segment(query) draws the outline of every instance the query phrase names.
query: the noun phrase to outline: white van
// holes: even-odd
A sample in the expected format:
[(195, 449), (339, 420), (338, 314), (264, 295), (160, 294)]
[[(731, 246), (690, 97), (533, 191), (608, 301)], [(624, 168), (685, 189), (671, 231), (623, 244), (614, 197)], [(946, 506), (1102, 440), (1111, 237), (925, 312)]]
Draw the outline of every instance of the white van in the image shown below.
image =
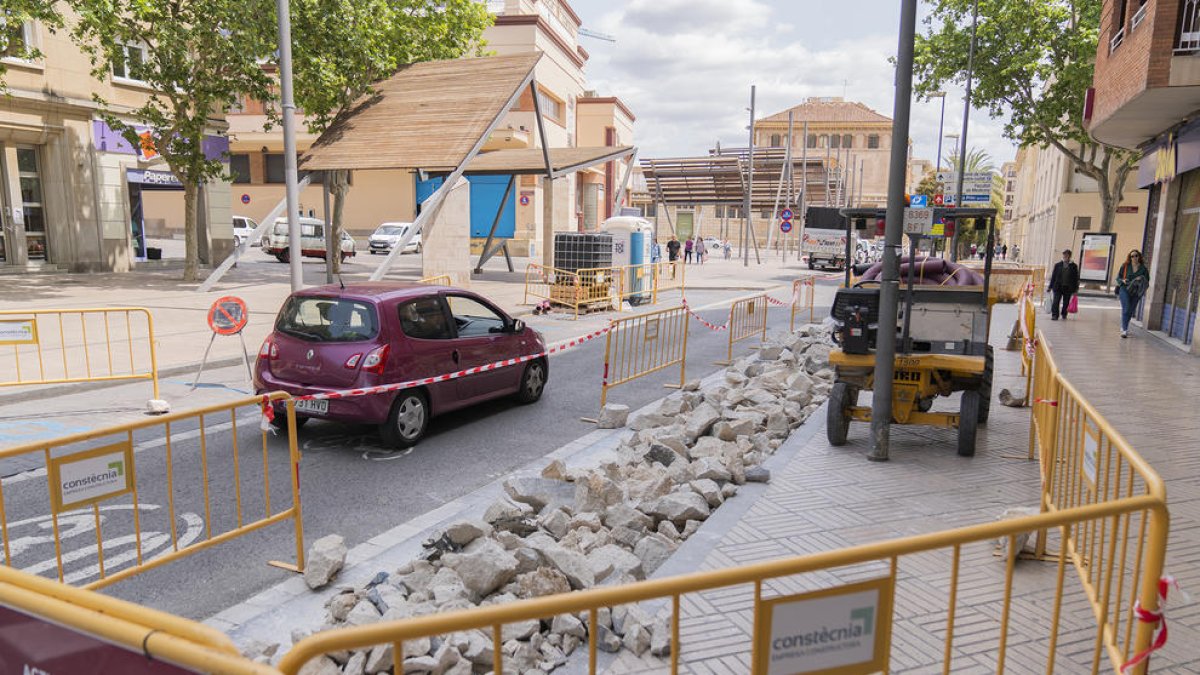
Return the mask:
[[(325, 223), (319, 219), (307, 217), (301, 217), (298, 222), (301, 229), (301, 256), (324, 259), (326, 255), (325, 236)], [(290, 261), (288, 226), (287, 217), (282, 217), (277, 219), (270, 233), (263, 238), (262, 245), (264, 253), (275, 256), (281, 263)], [(341, 260), (344, 261), (356, 255), (355, 240), (343, 230), (340, 245)]]
[[(247, 217), (234, 215), (232, 219), (233, 234), (235, 245), (240, 247), (243, 242), (251, 236), (258, 226), (258, 223)], [(261, 241), (251, 243), (252, 246), (261, 246)]]

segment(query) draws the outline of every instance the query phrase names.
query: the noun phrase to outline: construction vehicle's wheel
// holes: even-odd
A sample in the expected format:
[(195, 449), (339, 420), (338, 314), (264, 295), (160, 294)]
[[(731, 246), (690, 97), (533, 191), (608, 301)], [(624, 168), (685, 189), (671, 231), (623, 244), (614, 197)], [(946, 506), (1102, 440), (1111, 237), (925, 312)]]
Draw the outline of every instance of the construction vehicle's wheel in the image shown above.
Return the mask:
[(957, 452), (959, 456), (968, 457), (974, 456), (975, 452), (977, 432), (979, 421), (979, 415), (982, 405), (980, 401), (980, 392), (977, 390), (963, 391), (960, 407), (960, 415), (958, 431), (958, 441)]
[(992, 391), (994, 367), (994, 350), (992, 345), (987, 345), (986, 350), (985, 367), (979, 389), (980, 403), (978, 418), (979, 424), (986, 425), (989, 419), (992, 395)]
[(857, 403), (858, 389), (844, 382), (839, 382), (834, 384), (829, 397), (827, 407), (827, 437), (830, 444), (834, 446), (842, 446), (846, 444), (851, 416), (850, 408)]

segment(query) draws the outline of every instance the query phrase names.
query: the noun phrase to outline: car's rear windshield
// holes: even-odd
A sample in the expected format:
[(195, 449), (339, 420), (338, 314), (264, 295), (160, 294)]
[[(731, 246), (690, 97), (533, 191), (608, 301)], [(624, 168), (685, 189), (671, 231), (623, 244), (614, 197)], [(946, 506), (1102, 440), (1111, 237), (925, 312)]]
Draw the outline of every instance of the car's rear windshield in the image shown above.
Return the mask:
[(276, 330), (303, 340), (315, 342), (352, 342), (373, 339), (378, 333), (378, 322), (376, 310), (370, 303), (342, 298), (316, 297), (290, 297), (281, 311), (276, 324)]
[(403, 235), (407, 230), (407, 226), (381, 226), (376, 233), (383, 235)]

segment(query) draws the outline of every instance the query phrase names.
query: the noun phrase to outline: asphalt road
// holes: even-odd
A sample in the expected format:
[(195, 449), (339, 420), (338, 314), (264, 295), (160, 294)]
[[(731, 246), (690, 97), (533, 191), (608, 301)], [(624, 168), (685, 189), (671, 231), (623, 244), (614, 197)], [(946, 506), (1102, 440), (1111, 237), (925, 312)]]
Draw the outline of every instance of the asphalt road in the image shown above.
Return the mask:
[[(313, 420), (301, 432), (301, 478), (306, 542), (331, 533), (342, 534), (349, 548), (478, 488), (594, 430), (594, 426), (580, 419), (598, 413), (603, 339), (551, 357), (549, 381), (541, 402), (527, 407), (499, 400), (433, 420), (428, 437), (412, 450), (391, 453), (383, 448), (373, 428)], [(174, 426), (170, 434), (171, 471), (167, 471), (167, 450), (161, 425), (134, 434), (143, 559), (200, 541), (236, 526), (240, 507), (242, 522), (252, 522), (265, 514), (267, 494), (275, 512), (290, 505), (290, 479), (285, 441), (271, 436), (264, 452), (256, 409), (246, 407), (237, 418), (237, 472), (234, 468), (233, 421), (228, 414), (205, 421), (203, 436), (195, 424)], [(278, 523), (109, 586), (112, 595), (193, 618), (205, 618), (286, 578), (289, 573), (266, 565), (271, 558), (292, 563), (296, 557), (291, 523)], [(3, 499), (9, 525), (9, 554), (15, 567), (55, 577), (57, 566), (45, 475), (27, 473), (4, 480)], [(99, 577), (94, 514), (90, 509), (59, 518), (66, 581), (82, 585)], [(130, 498), (108, 499), (99, 511), (109, 571), (135, 560), (137, 549)], [(727, 334), (712, 332), (692, 321), (688, 349), (688, 379), (700, 378), (718, 369), (714, 362), (725, 356)], [(662, 385), (676, 381), (677, 372), (670, 369), (612, 389), (609, 400), (635, 409), (667, 394)], [(769, 316), (769, 330), (787, 329), (788, 312), (775, 307)], [(710, 322), (724, 323), (727, 308), (702, 312)], [(66, 449), (75, 451), (121, 440), (109, 438)], [(735, 355), (748, 353), (753, 339), (735, 345)], [(201, 481), (202, 463), (207, 465), (209, 481)], [(264, 490), (264, 475), (269, 476), (270, 490)]]

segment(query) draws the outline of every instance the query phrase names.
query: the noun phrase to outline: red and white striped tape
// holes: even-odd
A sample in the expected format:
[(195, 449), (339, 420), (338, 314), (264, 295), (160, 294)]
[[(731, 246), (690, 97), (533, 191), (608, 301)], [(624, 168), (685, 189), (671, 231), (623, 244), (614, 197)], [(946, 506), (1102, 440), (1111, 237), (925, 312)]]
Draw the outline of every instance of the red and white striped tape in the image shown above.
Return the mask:
[[(377, 386), (297, 396), (293, 400), (317, 400), (340, 399), (394, 392), (405, 389), (447, 381), (474, 374), (491, 371), (501, 368), (517, 365), (575, 347), (607, 333), (611, 330), (611, 326), (607, 326), (594, 332), (552, 345), (542, 352), (504, 360), (436, 376)], [(264, 398), (264, 408), (271, 408)], [(267, 418), (268, 414), (264, 409), (264, 416)]]
[(682, 305), (686, 312), (706, 327), (714, 331), (727, 331), (729, 326), (728, 322), (724, 325), (719, 326), (706, 320), (690, 308), (685, 297), (682, 302)]
[(1169, 588), (1174, 587), (1182, 592), (1177, 581), (1172, 576), (1165, 576), (1159, 579), (1157, 591), (1158, 599), (1158, 611), (1149, 611), (1141, 606), (1140, 601), (1136, 601), (1133, 610), (1138, 620), (1144, 623), (1157, 624), (1150, 644), (1147, 648), (1133, 656), (1130, 660), (1121, 665), (1120, 673), (1125, 673), (1127, 669), (1134, 667), (1149, 658), (1151, 654), (1165, 646), (1168, 636), (1167, 624), (1165, 613)]

